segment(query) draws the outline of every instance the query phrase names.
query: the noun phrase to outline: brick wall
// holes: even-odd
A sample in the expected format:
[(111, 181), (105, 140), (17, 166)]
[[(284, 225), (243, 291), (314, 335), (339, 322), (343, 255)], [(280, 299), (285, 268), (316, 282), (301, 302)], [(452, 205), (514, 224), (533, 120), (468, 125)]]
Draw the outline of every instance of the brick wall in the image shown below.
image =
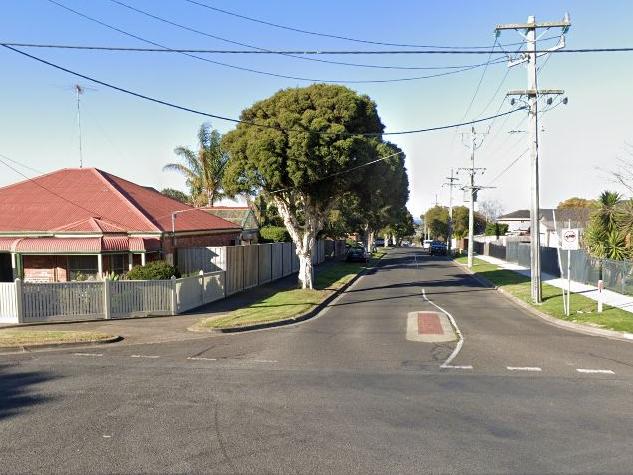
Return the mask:
[(27, 255), (23, 256), (24, 278), (25, 282), (63, 282), (67, 281), (67, 260), (66, 256), (48, 256)]

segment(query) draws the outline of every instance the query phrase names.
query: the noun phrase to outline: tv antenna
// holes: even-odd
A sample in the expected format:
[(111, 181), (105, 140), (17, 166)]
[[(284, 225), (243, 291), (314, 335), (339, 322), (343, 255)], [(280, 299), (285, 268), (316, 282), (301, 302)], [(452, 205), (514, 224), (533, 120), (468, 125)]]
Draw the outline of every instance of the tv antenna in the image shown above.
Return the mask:
[(81, 85), (78, 83), (72, 86), (76, 96), (77, 116), (78, 131), (79, 153), (79, 158), (80, 168), (83, 168), (83, 151), (82, 138), (81, 117), (81, 113), (80, 98), (87, 90), (91, 90), (96, 91), (96, 89), (86, 87)]

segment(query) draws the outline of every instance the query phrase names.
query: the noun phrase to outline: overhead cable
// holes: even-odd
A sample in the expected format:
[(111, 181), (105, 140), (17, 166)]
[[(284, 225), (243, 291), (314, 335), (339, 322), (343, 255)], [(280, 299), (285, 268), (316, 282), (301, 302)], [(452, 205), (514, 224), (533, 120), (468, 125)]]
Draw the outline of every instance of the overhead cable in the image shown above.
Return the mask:
[[(286, 75), (278, 73), (239, 66), (214, 60), (189, 53), (177, 52), (179, 54), (201, 61), (233, 69), (274, 77), (310, 82), (337, 83), (363, 84), (380, 83), (386, 83), (412, 81), (456, 74), (474, 69), (479, 66), (471, 66), (446, 72), (414, 77), (390, 78), (392, 79), (358, 80), (310, 78), (306, 77)], [(68, 11), (76, 15), (112, 30), (145, 43), (153, 45), (166, 50), (173, 51), (170, 47), (145, 38), (104, 22), (98, 19), (85, 14), (67, 6), (55, 0), (47, 0), (48, 2)]]
[[(251, 17), (215, 7), (199, 1), (193, 0), (183, 0), (189, 3), (211, 10), (228, 15), (254, 22), (277, 28), (315, 36), (324, 37), (360, 43), (378, 45), (402, 47), (421, 48), (469, 49), (478, 49), (487, 48), (487, 46), (448, 46), (428, 45), (399, 43), (371, 40), (367, 40), (345, 36), (312, 31), (278, 24)], [(522, 42), (504, 44), (504, 46), (511, 46), (522, 45)], [(541, 41), (544, 41), (552, 38), (545, 38)]]
[(210, 113), (177, 104), (142, 94), (95, 78), (69, 69), (20, 50), (11, 46), (1, 45), (5, 48), (36, 61), (54, 68), (103, 86), (135, 97), (176, 109), (211, 118), (214, 118), (234, 123), (242, 123), (258, 127), (278, 130), (287, 132), (313, 133), (318, 135), (341, 136), (367, 136), (400, 135), (428, 132), (455, 128), (491, 120), (497, 117), (503, 117), (527, 108), (524, 106), (491, 116), (478, 119), (466, 122), (404, 131), (390, 132), (357, 133), (343, 132), (331, 132), (308, 129), (283, 128), (275, 126), (237, 119)]

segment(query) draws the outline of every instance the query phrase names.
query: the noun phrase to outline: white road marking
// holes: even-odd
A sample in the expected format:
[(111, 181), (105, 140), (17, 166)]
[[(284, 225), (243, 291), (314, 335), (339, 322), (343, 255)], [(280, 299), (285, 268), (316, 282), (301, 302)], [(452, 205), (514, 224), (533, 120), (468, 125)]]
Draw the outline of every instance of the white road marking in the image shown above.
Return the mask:
[(189, 357), (186, 359), (196, 361), (217, 361), (217, 359), (215, 358), (197, 357)]
[(279, 361), (275, 360), (269, 360), (258, 359), (254, 360), (251, 360), (257, 363), (276, 363)]
[(597, 374), (615, 374), (614, 371), (605, 369), (585, 369), (579, 368), (575, 370), (580, 373)]
[[(447, 359), (440, 367), (445, 368), (451, 367), (450, 364), (453, 360), (459, 353), (463, 345), (464, 341), (464, 337), (459, 329), (455, 320), (451, 314), (441, 307), (433, 302), (426, 296), (425, 289), (422, 289), (422, 294), (424, 299), (429, 303), (437, 308), (445, 314), (449, 319), (454, 328), (459, 340), (455, 348), (451, 354)], [(468, 368), (459, 368), (462, 369), (466, 369)], [(472, 369), (472, 365), (471, 367), (469, 369)]]
[(471, 365), (448, 365), (445, 364), (441, 365), (441, 368), (450, 369), (459, 369), (466, 370), (473, 369), (473, 366)]
[(538, 367), (517, 367), (507, 366), (507, 369), (511, 371), (525, 371), (538, 372), (542, 371), (542, 368)]
[(103, 355), (104, 354), (94, 353), (73, 353), (73, 355), (78, 356), (83, 356), (98, 357), (102, 357)]
[(160, 358), (160, 356), (154, 355), (147, 355), (133, 354), (135, 355), (130, 355), (131, 358), (140, 358), (155, 359)]
[(101, 437), (106, 438), (110, 438), (113, 436), (109, 435), (104, 435)]

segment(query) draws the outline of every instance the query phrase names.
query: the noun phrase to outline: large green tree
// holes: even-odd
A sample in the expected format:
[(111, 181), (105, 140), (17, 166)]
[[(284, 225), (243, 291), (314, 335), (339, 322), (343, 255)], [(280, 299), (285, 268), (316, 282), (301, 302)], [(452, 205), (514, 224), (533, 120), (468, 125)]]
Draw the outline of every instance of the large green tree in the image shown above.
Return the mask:
[[(361, 188), (374, 186), (367, 179), (366, 171), (370, 166), (349, 170), (377, 158), (383, 127), (373, 101), (343, 86), (317, 84), (306, 87), (281, 90), (270, 98), (258, 102), (241, 113), (241, 123), (224, 137), (223, 144), (231, 154), (224, 180), (225, 190), (234, 193), (262, 193), (275, 204), (295, 244), (300, 263), (299, 279), (304, 288), (313, 288), (312, 253), (318, 232), (322, 229), (329, 213), (346, 194), (357, 194)], [(365, 133), (378, 134), (374, 136), (357, 135)]]
[[(436, 206), (427, 210), (423, 218), (427, 225), (432, 238), (448, 240), (448, 227), (449, 216), (449, 211), (447, 207), (441, 206)], [(465, 206), (454, 206), (452, 212), (453, 236), (458, 239), (464, 238), (468, 235), (469, 219), (469, 208)], [(484, 232), (486, 221), (485, 217), (479, 213), (475, 212), (474, 230), (475, 234), (480, 234)]]
[(558, 204), (557, 209), (582, 208), (591, 208), (596, 202), (593, 200), (577, 197), (572, 197), (562, 201)]
[(194, 150), (183, 146), (178, 147), (173, 151), (181, 160), (180, 162), (170, 163), (163, 167), (163, 171), (174, 171), (184, 176), (190, 191), (191, 198), (195, 206), (213, 206), (216, 201), (226, 196), (222, 186), (222, 181), (228, 159), (228, 156), (221, 144), (222, 135), (209, 124), (204, 122), (198, 132), (198, 149)]

